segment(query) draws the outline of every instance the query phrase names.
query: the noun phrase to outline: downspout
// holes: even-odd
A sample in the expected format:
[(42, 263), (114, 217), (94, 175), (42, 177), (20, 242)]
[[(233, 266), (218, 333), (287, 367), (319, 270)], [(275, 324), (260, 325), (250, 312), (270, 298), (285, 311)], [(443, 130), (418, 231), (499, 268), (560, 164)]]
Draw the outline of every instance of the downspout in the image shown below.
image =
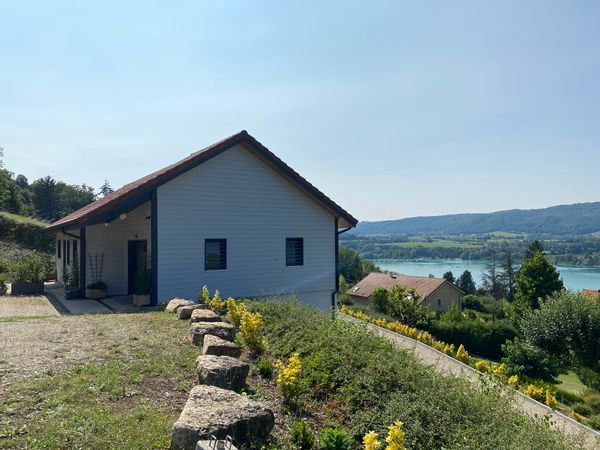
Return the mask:
[(336, 216), (335, 221), (335, 275), (335, 289), (332, 294), (331, 302), (332, 314), (335, 314), (336, 302), (336, 296), (339, 292), (339, 235), (348, 231), (353, 227), (348, 227), (341, 230), (338, 230), (339, 219)]

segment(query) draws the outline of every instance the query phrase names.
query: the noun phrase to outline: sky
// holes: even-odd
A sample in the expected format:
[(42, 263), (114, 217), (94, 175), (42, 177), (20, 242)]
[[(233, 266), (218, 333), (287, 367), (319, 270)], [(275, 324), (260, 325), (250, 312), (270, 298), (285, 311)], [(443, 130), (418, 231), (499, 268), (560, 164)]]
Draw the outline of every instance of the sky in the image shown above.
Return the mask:
[(0, 140), (7, 169), (34, 179), (47, 175), (74, 185), (84, 183), (98, 188), (106, 178), (115, 188), (176, 161), (212, 143), (244, 129), (360, 220), (393, 219), (414, 216), (538, 207), (600, 200), (600, 1), (452, 1), (226, 1), (27, 1), (0, 1)]

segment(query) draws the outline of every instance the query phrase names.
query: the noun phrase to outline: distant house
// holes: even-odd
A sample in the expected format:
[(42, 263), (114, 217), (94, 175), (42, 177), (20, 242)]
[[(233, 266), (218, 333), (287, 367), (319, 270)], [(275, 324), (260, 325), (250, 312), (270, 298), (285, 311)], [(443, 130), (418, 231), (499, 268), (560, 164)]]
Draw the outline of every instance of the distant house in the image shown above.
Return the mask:
[(203, 285), (220, 290), (222, 297), (261, 297), (292, 293), (302, 301), (323, 308), (334, 306), (338, 287), (337, 260), (339, 234), (356, 225), (357, 219), (335, 203), (244, 130), (168, 166), (129, 184), (48, 226), (47, 230), (56, 236), (56, 267), (59, 278), (72, 267), (76, 253), (80, 269), (80, 288), (87, 296), (86, 286), (99, 278), (106, 284), (108, 296), (134, 294), (137, 273), (151, 270), (151, 297), (153, 305), (177, 297), (194, 299)]
[(600, 296), (600, 290), (587, 289), (583, 289), (581, 292), (582, 296), (589, 299), (594, 299), (599, 296)]
[(391, 273), (377, 273), (373, 272), (368, 275), (347, 292), (352, 298), (360, 303), (366, 304), (375, 289), (381, 287), (389, 290), (395, 286), (403, 286), (416, 291), (420, 296), (420, 305), (429, 307), (432, 311), (446, 311), (452, 308), (461, 309), (462, 305), (463, 292), (457, 287), (443, 278), (438, 278), (414, 276), (402, 275)]

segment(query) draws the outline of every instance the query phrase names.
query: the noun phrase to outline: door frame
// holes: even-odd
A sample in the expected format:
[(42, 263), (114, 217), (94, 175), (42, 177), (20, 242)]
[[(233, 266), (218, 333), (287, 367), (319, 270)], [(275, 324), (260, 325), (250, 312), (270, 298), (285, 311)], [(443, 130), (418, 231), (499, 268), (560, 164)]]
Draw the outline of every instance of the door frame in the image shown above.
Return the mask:
[(137, 247), (136, 244), (142, 243), (146, 244), (146, 257), (148, 254), (148, 239), (138, 239), (134, 240), (127, 240), (127, 251), (128, 259), (127, 263), (128, 275), (128, 295), (135, 293), (135, 276), (137, 267), (135, 267), (136, 260), (137, 262), (135, 251)]

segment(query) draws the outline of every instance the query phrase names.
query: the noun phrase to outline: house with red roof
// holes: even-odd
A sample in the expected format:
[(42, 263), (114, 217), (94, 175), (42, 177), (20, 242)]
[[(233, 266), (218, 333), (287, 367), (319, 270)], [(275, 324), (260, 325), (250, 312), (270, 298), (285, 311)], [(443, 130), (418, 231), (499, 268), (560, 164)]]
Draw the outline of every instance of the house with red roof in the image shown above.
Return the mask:
[(325, 309), (334, 305), (338, 288), (337, 259), (339, 234), (355, 226), (358, 221), (244, 130), (166, 167), (130, 183), (83, 208), (58, 220), (46, 228), (56, 238), (56, 267), (59, 279), (71, 271), (74, 264), (79, 267), (81, 297), (91, 295), (90, 285), (105, 284), (106, 295), (113, 296), (134, 294), (141, 274), (148, 278), (152, 305), (177, 297), (194, 299), (203, 285), (220, 290), (222, 297), (263, 297), (282, 294), (295, 294), (302, 301)]

